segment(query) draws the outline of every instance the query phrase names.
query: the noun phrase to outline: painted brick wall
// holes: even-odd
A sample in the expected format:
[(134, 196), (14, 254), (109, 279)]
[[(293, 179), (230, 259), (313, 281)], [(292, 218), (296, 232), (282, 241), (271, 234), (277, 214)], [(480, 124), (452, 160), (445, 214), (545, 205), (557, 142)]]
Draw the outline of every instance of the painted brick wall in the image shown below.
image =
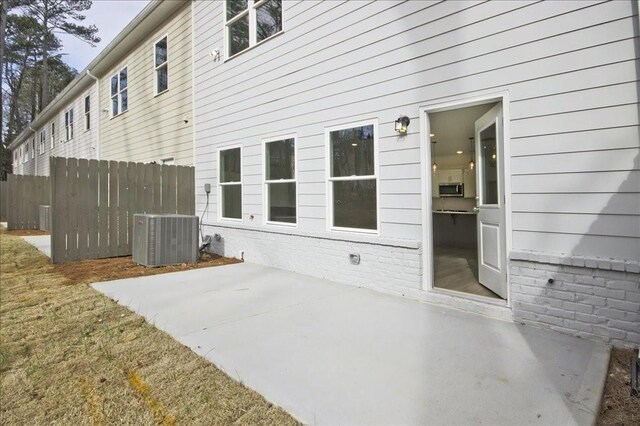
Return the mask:
[[(325, 236), (301, 235), (264, 230), (246, 229), (205, 225), (204, 232), (209, 235), (220, 234), (221, 241), (212, 241), (211, 252), (227, 256), (239, 258), (242, 250), (246, 262), (266, 265), (343, 283), (375, 289), (391, 290), (395, 292), (402, 292), (402, 288), (413, 289), (421, 289), (422, 271), (422, 250), (419, 244), (388, 240), (382, 243), (376, 242), (358, 242), (342, 240), (337, 237), (329, 238)], [(353, 266), (348, 258), (351, 253), (360, 254), (360, 264)]]
[(540, 325), (559, 331), (588, 338), (595, 338), (619, 346), (631, 346), (640, 344), (640, 266), (637, 262), (578, 257), (562, 257), (529, 252), (511, 252), (510, 271), (511, 295), (514, 318), (518, 321)]

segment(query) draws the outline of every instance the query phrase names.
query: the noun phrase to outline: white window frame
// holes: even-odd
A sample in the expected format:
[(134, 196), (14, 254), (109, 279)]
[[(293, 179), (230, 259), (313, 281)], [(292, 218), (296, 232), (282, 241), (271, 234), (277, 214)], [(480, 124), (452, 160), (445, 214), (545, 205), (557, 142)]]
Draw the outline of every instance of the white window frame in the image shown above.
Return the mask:
[(55, 145), (55, 140), (56, 132), (55, 125), (55, 121), (52, 121), (50, 124), (50, 149), (53, 149)]
[(24, 145), (24, 151), (23, 160), (23, 164), (26, 164), (29, 160), (29, 147), (30, 141), (27, 141)]
[[(263, 219), (264, 224), (297, 228), (298, 226), (299, 199), (298, 170), (298, 143), (297, 134), (290, 134), (288, 135), (268, 138), (262, 140), (262, 170), (263, 192)], [(266, 150), (266, 145), (269, 143), (285, 140), (292, 139), (294, 140), (294, 178), (291, 179), (266, 180), (266, 167), (267, 163)], [(295, 183), (296, 187), (296, 217), (294, 223), (274, 221), (269, 221), (269, 183)]]
[[(380, 217), (380, 196), (379, 163), (379, 124), (377, 119), (370, 119), (361, 121), (345, 123), (325, 128), (325, 147), (326, 169), (326, 178), (327, 230), (334, 232), (342, 232), (380, 235), (381, 220)], [(330, 133), (334, 131), (366, 126), (372, 125), (374, 129), (374, 175), (353, 176), (339, 177), (331, 177), (331, 163), (332, 155), (331, 148)], [(352, 181), (356, 180), (376, 180), (376, 230), (358, 228), (340, 227), (333, 226), (333, 200), (334, 196), (332, 183), (335, 181)]]
[[(91, 109), (91, 99), (90, 94), (84, 97), (84, 102), (83, 106), (84, 110), (84, 115), (85, 132), (89, 131), (91, 128), (91, 119), (90, 115)], [(87, 102), (88, 99), (88, 104)]]
[(64, 118), (65, 128), (65, 139), (66, 141), (70, 141), (73, 139), (74, 135), (74, 126), (73, 107), (72, 107), (66, 111), (65, 112)]
[[(224, 43), (225, 61), (235, 57), (254, 48), (255, 47), (283, 33), (285, 29), (284, 12), (285, 0), (282, 0), (282, 15), (281, 19), (282, 23), (282, 29), (276, 33), (257, 43), (257, 9), (270, 0), (248, 0), (247, 10), (239, 13), (230, 20), (227, 20), (227, 0), (224, 0), (222, 13), (224, 17), (223, 23), (224, 29)], [(230, 56), (229, 53), (229, 27), (236, 21), (249, 14), (249, 46), (245, 49)]]
[[(153, 57), (154, 75), (154, 96), (158, 96), (168, 91), (169, 89), (169, 75), (168, 71), (169, 53), (168, 34), (164, 34), (164, 35), (155, 41), (152, 46), (153, 50), (152, 57)], [(166, 61), (160, 65), (156, 66), (156, 45), (165, 38), (167, 39), (167, 44)], [(158, 73), (159, 69), (165, 67), (166, 67), (167, 71), (167, 87), (165, 90), (158, 92)]]
[(45, 146), (46, 140), (46, 130), (41, 130), (40, 133), (39, 150), (39, 154), (41, 155), (45, 153), (46, 145)]
[[(231, 145), (220, 147), (218, 149), (217, 167), (218, 171), (217, 205), (218, 221), (226, 221), (242, 223), (244, 218), (244, 199), (243, 176), (243, 147), (240, 143), (235, 145)], [(241, 190), (241, 218), (228, 218), (222, 216), (222, 193), (221, 186), (238, 185), (239, 183)], [(221, 152), (229, 150), (236, 149), (240, 148), (240, 182), (231, 182), (221, 183)]]
[(31, 141), (31, 159), (35, 159), (36, 153), (36, 144), (35, 146), (36, 139), (35, 134)]
[[(129, 110), (129, 100), (128, 93), (130, 86), (130, 82), (128, 70), (128, 65), (124, 65), (114, 74), (111, 75), (108, 81), (109, 87), (109, 107), (111, 120), (112, 119), (119, 116), (125, 113)], [(127, 87), (123, 90), (121, 88), (120, 73), (126, 69), (127, 71)], [(124, 111), (122, 111), (122, 92), (127, 91), (127, 109)], [(117, 79), (117, 90), (114, 96), (111, 93), (111, 81), (115, 76)], [(115, 115), (113, 112), (113, 99), (117, 97), (118, 103), (118, 111)]]

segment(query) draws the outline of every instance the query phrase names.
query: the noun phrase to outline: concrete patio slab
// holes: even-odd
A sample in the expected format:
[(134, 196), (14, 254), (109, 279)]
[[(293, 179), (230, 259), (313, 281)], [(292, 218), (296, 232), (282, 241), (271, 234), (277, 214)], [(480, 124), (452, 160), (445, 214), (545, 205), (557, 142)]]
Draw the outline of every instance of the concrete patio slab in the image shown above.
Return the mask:
[(22, 236), (22, 238), (28, 243), (36, 247), (40, 251), (46, 255), (50, 258), (51, 256), (51, 244), (50, 235), (42, 235), (40, 236)]
[(608, 364), (609, 350), (606, 345), (401, 298), (258, 265), (237, 264), (227, 266), (93, 284), (94, 288), (134, 310), (233, 377), (254, 389), (304, 422), (314, 424), (589, 424), (595, 422)]

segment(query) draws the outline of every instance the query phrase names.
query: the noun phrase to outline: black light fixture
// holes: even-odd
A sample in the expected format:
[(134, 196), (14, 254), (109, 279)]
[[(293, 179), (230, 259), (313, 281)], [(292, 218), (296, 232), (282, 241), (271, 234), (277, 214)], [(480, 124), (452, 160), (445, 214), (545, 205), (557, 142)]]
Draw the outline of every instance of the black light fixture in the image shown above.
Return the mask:
[(406, 134), (410, 121), (409, 117), (408, 117), (404, 115), (398, 118), (395, 122), (395, 131), (396, 131), (401, 134)]

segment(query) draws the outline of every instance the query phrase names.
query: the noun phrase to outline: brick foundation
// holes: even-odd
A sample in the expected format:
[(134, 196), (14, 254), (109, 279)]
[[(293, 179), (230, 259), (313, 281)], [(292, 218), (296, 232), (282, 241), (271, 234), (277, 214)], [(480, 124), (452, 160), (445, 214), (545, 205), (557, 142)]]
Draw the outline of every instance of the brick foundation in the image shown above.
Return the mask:
[(562, 257), (530, 252), (512, 252), (510, 258), (510, 273), (511, 303), (515, 320), (544, 326), (559, 331), (583, 337), (597, 339), (619, 346), (632, 346), (640, 344), (640, 267), (638, 262), (578, 257)]

